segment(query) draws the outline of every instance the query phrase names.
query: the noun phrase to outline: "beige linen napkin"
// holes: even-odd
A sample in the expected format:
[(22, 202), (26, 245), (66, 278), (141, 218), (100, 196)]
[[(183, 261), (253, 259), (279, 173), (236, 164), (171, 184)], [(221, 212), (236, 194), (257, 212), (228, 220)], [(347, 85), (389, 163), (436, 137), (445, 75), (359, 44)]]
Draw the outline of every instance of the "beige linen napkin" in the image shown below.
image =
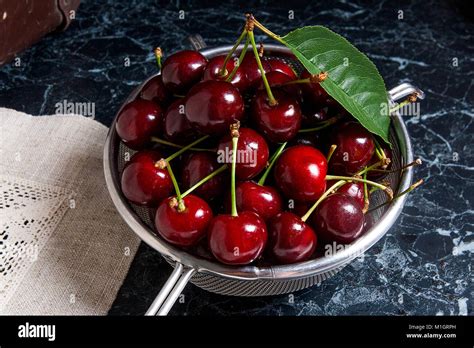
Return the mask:
[(107, 128), (94, 120), (78, 115), (30, 116), (10, 109), (0, 108), (0, 314), (71, 315), (85, 314), (106, 315), (128, 270), (139, 243), (138, 239), (122, 220), (115, 210), (107, 191), (103, 174), (102, 155)]

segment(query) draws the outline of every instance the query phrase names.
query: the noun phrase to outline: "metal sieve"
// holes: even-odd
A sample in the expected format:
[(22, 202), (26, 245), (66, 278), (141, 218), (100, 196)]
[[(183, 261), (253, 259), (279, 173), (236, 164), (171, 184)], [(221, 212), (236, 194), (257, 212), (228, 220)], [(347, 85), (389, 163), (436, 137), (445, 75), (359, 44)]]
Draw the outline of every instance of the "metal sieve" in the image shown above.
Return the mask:
[[(370, 220), (376, 221), (361, 237), (343, 250), (334, 254), (295, 264), (261, 267), (252, 265), (236, 267), (221, 264), (191, 254), (168, 243), (154, 232), (151, 209), (130, 204), (123, 195), (120, 188), (120, 179), (122, 170), (125, 164), (125, 153), (131, 154), (135, 153), (122, 143), (115, 130), (116, 117), (108, 133), (104, 150), (104, 167), (106, 183), (112, 199), (119, 213), (129, 226), (143, 241), (156, 250), (174, 267), (173, 272), (146, 313), (146, 315), (166, 315), (182, 291), (188, 281), (205, 290), (219, 294), (239, 296), (260, 296), (275, 295), (293, 292), (315, 285), (334, 275), (354, 259), (362, 254), (383, 237), (394, 223), (401, 212), (407, 196), (402, 196), (388, 205), (369, 214)], [(390, 135), (393, 146), (393, 167), (396, 168), (413, 161), (412, 145), (400, 113), (396, 112), (392, 116)], [(297, 72), (301, 72), (303, 66), (292, 58), (290, 50), (283, 46), (267, 44), (264, 49), (267, 56), (275, 56), (291, 64)], [(390, 174), (387, 178), (396, 194), (406, 190), (412, 183), (413, 171), (411, 167), (400, 175), (396, 173)], [(406, 82), (388, 91), (391, 103), (417, 92), (422, 100), (424, 93)], [(228, 53), (232, 46), (220, 46), (222, 47), (201, 50), (202, 54), (208, 58)], [(376, 192), (371, 198), (371, 207), (384, 202), (385, 198), (384, 193)], [(133, 91), (122, 106), (135, 98), (146, 81)]]

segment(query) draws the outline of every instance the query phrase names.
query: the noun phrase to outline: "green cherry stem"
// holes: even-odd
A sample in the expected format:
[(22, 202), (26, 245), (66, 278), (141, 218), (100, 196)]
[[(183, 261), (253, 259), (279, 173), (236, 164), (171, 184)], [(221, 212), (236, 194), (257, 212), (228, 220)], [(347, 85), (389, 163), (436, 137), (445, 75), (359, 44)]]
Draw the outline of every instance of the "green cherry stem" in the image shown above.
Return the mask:
[(181, 195), (183, 198), (205, 183), (211, 179), (227, 169), (228, 168), (227, 164), (225, 164), (220, 167), (208, 175), (197, 182), (197, 183), (192, 186)]
[(363, 178), (353, 177), (342, 176), (332, 175), (326, 175), (326, 180), (343, 180), (347, 182), (355, 181), (369, 184), (369, 185), (377, 187), (385, 192), (390, 198), (391, 200), (393, 197), (393, 193), (390, 187), (388, 187), (373, 181), (364, 179)]
[(416, 102), (417, 98), (418, 98), (418, 94), (415, 92), (407, 97), (407, 99), (393, 107), (394, 108), (389, 109), (389, 113), (392, 113), (407, 105), (411, 103)]
[(243, 39), (247, 34), (247, 30), (245, 27), (241, 34), (232, 48), (228, 53), (224, 61), (219, 74), (221, 76), (225, 76), (227, 72), (226, 68), (227, 64), (231, 57), (238, 47)]
[[(181, 145), (171, 142), (165, 140), (157, 137), (151, 137), (151, 140), (154, 142), (168, 146), (181, 149), (185, 147), (186, 146)], [(217, 150), (213, 149), (201, 148), (193, 147), (192, 147), (188, 149), (194, 151), (201, 151), (214, 152)]]
[(247, 18), (251, 18), (253, 21), (255, 26), (258, 28), (268, 36), (273, 39), (277, 41), (282, 44), (286, 45), (285, 41), (278, 35), (274, 33), (268, 29), (258, 21), (251, 15), (248, 15)]
[(329, 118), (328, 120), (320, 122), (320, 125), (316, 127), (311, 128), (301, 129), (300, 128), (299, 133), (304, 133), (318, 131), (328, 127), (334, 124), (342, 118), (343, 117), (339, 115)]
[(246, 53), (247, 53), (248, 46), (250, 42), (249, 36), (247, 35), (245, 44), (240, 54), (238, 61), (238, 63), (234, 68), (229, 76), (227, 77), (226, 82), (230, 82), (234, 77), (244, 58)]
[(161, 60), (162, 56), (162, 51), (160, 47), (156, 47), (154, 50), (154, 52), (156, 59), (157, 64), (160, 70), (161, 70), (162, 66)]
[(373, 138), (375, 145), (375, 152), (379, 160), (385, 160), (387, 158), (385, 154), (385, 152), (382, 148), (380, 144), (376, 139), (374, 136)]
[(420, 180), (410, 186), (409, 188), (402, 192), (394, 196), (392, 200), (385, 202), (367, 211), (369, 213), (382, 207), (390, 203), (394, 200), (404, 195), (409, 193), (415, 189), (422, 184), (423, 184), (424, 180), (422, 179), (420, 179)]
[(252, 47), (255, 57), (258, 66), (261, 73), (261, 75), (268, 97), (269, 101), (269, 105), (272, 106), (277, 105), (277, 102), (272, 92), (269, 84), (259, 55), (254, 36), (253, 30), (249, 30), (248, 33)]
[(363, 213), (365, 214), (368, 210), (370, 202), (369, 197), (368, 187), (367, 182), (367, 171), (365, 171), (363, 175), (364, 180), (365, 180), (363, 184), (364, 190), (364, 204)]
[(209, 137), (209, 135), (206, 135), (202, 137), (179, 150), (174, 153), (167, 158), (166, 157), (166, 162), (168, 162), (179, 156), (183, 153), (190, 149), (196, 145), (203, 141)]
[(238, 216), (236, 201), (236, 168), (237, 152), (237, 148), (239, 136), (239, 124), (238, 123), (231, 125), (232, 147), (232, 156), (231, 179), (231, 215), (234, 217)]
[(327, 159), (328, 164), (337, 147), (337, 145), (333, 144), (330, 148), (328, 152)]
[(266, 179), (270, 172), (274, 164), (279, 157), (283, 151), (287, 144), (287, 142), (283, 142), (272, 157), (270, 161), (270, 163), (261, 177), (258, 182), (258, 185), (263, 186), (266, 180)]
[(325, 192), (321, 196), (314, 204), (301, 218), (302, 221), (305, 222), (323, 200), (332, 193), (336, 191), (343, 185), (347, 182), (344, 180), (339, 180), (334, 184)]
[(178, 212), (183, 212), (185, 209), (184, 201), (183, 201), (179, 186), (176, 179), (171, 167), (171, 164), (165, 160), (165, 164), (169, 174), (175, 190), (177, 198), (177, 204), (178, 204), (177, 208)]
[(289, 81), (282, 84), (282, 86), (284, 86), (294, 84), (302, 84), (311, 83), (310, 78), (304, 78), (306, 79), (301, 79)]

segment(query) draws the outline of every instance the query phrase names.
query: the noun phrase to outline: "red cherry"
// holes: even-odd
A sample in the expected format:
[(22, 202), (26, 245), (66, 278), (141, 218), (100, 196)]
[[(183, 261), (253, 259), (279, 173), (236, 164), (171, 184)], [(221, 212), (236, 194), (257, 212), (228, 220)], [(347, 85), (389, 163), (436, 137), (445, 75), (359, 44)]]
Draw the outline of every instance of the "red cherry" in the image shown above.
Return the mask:
[(192, 88), (187, 95), (185, 106), (186, 116), (192, 125), (199, 131), (204, 134), (222, 134), (228, 130), (230, 125), (244, 116), (244, 103), (242, 97), (237, 88), (228, 82), (211, 80), (199, 83)]
[(172, 182), (167, 170), (156, 167), (155, 163), (164, 157), (157, 151), (146, 150), (146, 151), (137, 152), (126, 165), (123, 171), (121, 179), (121, 185), (122, 191), (125, 197), (132, 202), (139, 205), (151, 206), (155, 206), (160, 203), (163, 199), (169, 196), (173, 190)]
[[(296, 98), (297, 101), (301, 101), (301, 90), (298, 84), (291, 84), (283, 86), (282, 85), (288, 82), (295, 80), (295, 79), (279, 71), (272, 71), (268, 73), (267, 72), (266, 77), (268, 82), (273, 91), (274, 88), (278, 88), (292, 96)], [(261, 80), (257, 87), (257, 90), (264, 90), (265, 86), (263, 80)]]
[[(215, 154), (204, 152), (196, 152), (189, 155), (184, 162), (181, 174), (181, 178), (182, 184), (185, 189), (188, 189), (199, 181), (219, 168)], [(222, 194), (224, 187), (224, 173), (217, 175), (210, 179), (193, 191), (195, 194), (207, 200), (211, 200)]]
[(300, 262), (308, 260), (312, 256), (317, 244), (317, 237), (311, 227), (304, 222), (295, 214), (288, 212), (282, 212), (269, 221), (268, 226), (269, 241), (267, 248), (269, 254), (279, 262), (285, 264)]
[(284, 151), (278, 159), (276, 163), (274, 174), (275, 180), (277, 185), (286, 196), (297, 201), (308, 202), (314, 202), (324, 193), (326, 186), (325, 178), (327, 171), (327, 164), (326, 159), (320, 151), (312, 147), (303, 145), (299, 145), (291, 147)]
[(156, 103), (146, 100), (137, 99), (124, 106), (117, 118), (116, 127), (117, 134), (128, 147), (137, 150), (141, 149), (148, 145), (149, 145), (151, 136), (156, 135), (161, 131), (162, 125), (162, 110)]
[(374, 153), (375, 147), (372, 136), (360, 123), (353, 121), (347, 122), (334, 129), (331, 139), (331, 144), (335, 144), (337, 147), (331, 158), (329, 165), (331, 173), (343, 175), (353, 175), (368, 165)]
[[(262, 219), (266, 221), (278, 214), (283, 210), (283, 202), (281, 197), (277, 190), (273, 187), (260, 185), (251, 181), (244, 181), (236, 184), (236, 203), (238, 211), (252, 211), (259, 215)], [(231, 208), (231, 204), (230, 193), (225, 201), (226, 211), (230, 212)]]
[(183, 199), (185, 210), (181, 212), (178, 209), (177, 202), (175, 197), (170, 197), (164, 200), (158, 207), (155, 217), (155, 227), (159, 234), (167, 241), (172, 244), (184, 247), (192, 246), (198, 243), (200, 239), (206, 235), (208, 225), (212, 219), (213, 215), (212, 211), (208, 204), (202, 199), (193, 195), (186, 195)]
[(279, 90), (274, 90), (273, 94), (279, 104), (272, 106), (269, 104), (267, 95), (265, 91), (258, 91), (252, 102), (251, 109), (251, 116), (257, 127), (265, 136), (269, 140), (273, 142), (284, 142), (289, 140), (295, 136), (300, 128), (301, 122), (301, 110), (299, 104), (295, 98)]
[(151, 79), (144, 85), (139, 94), (139, 98), (152, 101), (163, 107), (167, 106), (171, 98), (171, 94), (165, 87), (163, 83), (161, 75), (157, 75)]
[[(327, 92), (323, 89), (319, 83), (306, 83), (302, 85), (303, 92), (305, 103), (312, 105), (324, 106), (326, 101), (330, 97)], [(301, 79), (305, 79), (311, 77), (311, 74), (305, 69), (301, 75)]]
[[(237, 151), (236, 177), (241, 180), (245, 180), (253, 178), (258, 174), (266, 167), (269, 156), (269, 150), (265, 139), (252, 129), (248, 128), (239, 128), (239, 137)], [(218, 163), (232, 163), (232, 139), (229, 133), (222, 138), (218, 146)]]
[[(248, 52), (242, 62), (239, 68), (245, 74), (249, 87), (253, 88), (258, 84), (262, 76), (256, 60), (254, 55)], [(261, 60), (263, 68), (266, 73), (270, 71), (271, 69), (270, 65), (265, 60)]]
[[(211, 80), (218, 80), (225, 81), (230, 73), (233, 71), (236, 65), (236, 57), (232, 57), (226, 64), (226, 69), (227, 73), (223, 76), (220, 75), (221, 69), (223, 65), (226, 56), (224, 55), (213, 57), (209, 62), (204, 72), (203, 79), (204, 81)], [(248, 86), (248, 82), (245, 74), (241, 69), (237, 69), (236, 73), (230, 82), (242, 92), (246, 90)]]
[(297, 76), (294, 70), (289, 64), (282, 60), (277, 58), (272, 57), (272, 58), (267, 59), (266, 61), (269, 66), (270, 67), (269, 72), (280, 72), (286, 75), (292, 79), (293, 80), (297, 78)]
[[(363, 209), (365, 204), (364, 203), (364, 184), (361, 182), (348, 182), (341, 186), (337, 191), (337, 193), (345, 195), (353, 198), (359, 205), (361, 209)], [(334, 180), (328, 180), (326, 186), (328, 188), (335, 184), (337, 182)]]
[(353, 198), (342, 194), (336, 193), (326, 198), (316, 209), (311, 216), (311, 223), (317, 234), (325, 241), (329, 242), (333, 241), (344, 244), (350, 243), (359, 237), (363, 233), (364, 219), (364, 215), (358, 203)]
[(327, 112), (327, 108), (323, 108), (315, 107), (311, 105), (310, 107), (304, 107), (303, 110), (302, 119), (302, 123), (304, 126), (309, 128), (318, 126), (319, 123), (326, 120), (330, 118), (330, 117)]
[(238, 265), (249, 264), (258, 258), (264, 250), (267, 239), (267, 230), (264, 222), (256, 213), (245, 211), (247, 212), (240, 212), (238, 216), (234, 216), (225, 214), (216, 216), (210, 223), (208, 232), (210, 249), (216, 259), (223, 263), (233, 265)]
[(173, 54), (164, 61), (162, 68), (162, 79), (165, 87), (175, 94), (184, 94), (195, 84), (200, 81), (205, 68), (206, 68), (207, 60), (201, 53), (191, 50), (184, 50)]
[(164, 114), (163, 118), (164, 120), (164, 134), (165, 138), (172, 142), (180, 144), (187, 144), (193, 141), (196, 137), (196, 132), (191, 125), (187, 119), (185, 115), (185, 102), (184, 97), (173, 102), (168, 108)]

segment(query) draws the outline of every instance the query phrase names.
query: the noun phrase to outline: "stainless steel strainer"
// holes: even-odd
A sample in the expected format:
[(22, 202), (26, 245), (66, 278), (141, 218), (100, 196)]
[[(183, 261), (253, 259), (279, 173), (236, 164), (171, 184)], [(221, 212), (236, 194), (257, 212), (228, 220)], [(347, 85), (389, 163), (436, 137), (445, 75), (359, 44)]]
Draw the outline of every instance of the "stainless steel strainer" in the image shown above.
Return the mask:
[[(331, 255), (296, 264), (262, 267), (252, 265), (239, 267), (228, 266), (193, 255), (168, 243), (155, 233), (149, 209), (130, 204), (123, 195), (120, 188), (120, 176), (125, 163), (126, 153), (133, 154), (120, 140), (116, 132), (114, 119), (109, 131), (104, 148), (104, 167), (106, 183), (112, 199), (119, 213), (131, 228), (143, 241), (162, 254), (174, 268), (174, 270), (145, 315), (166, 315), (189, 280), (202, 289), (221, 294), (239, 296), (262, 296), (289, 293), (312, 286), (334, 275), (354, 259), (362, 254), (383, 237), (394, 223), (402, 210), (406, 196), (398, 198), (385, 208), (377, 210), (370, 214), (371, 221), (377, 221), (356, 241), (342, 251)], [(393, 167), (395, 168), (413, 161), (411, 142), (401, 116), (397, 113), (392, 116), (390, 135), (393, 146)], [(401, 174), (392, 174), (388, 177), (395, 194), (404, 191), (411, 185), (413, 174), (412, 167)], [(265, 54), (276, 56), (292, 64), (297, 71), (301, 71), (301, 64), (290, 59), (290, 50), (280, 45), (265, 45)], [(399, 100), (415, 92), (423, 99), (423, 92), (409, 84), (404, 83), (388, 91), (391, 102)], [(223, 46), (216, 48), (202, 50), (201, 53), (208, 58), (227, 53), (232, 46)], [(381, 192), (371, 197), (371, 206), (382, 203), (385, 197)], [(134, 99), (143, 84), (127, 98), (124, 105)]]

